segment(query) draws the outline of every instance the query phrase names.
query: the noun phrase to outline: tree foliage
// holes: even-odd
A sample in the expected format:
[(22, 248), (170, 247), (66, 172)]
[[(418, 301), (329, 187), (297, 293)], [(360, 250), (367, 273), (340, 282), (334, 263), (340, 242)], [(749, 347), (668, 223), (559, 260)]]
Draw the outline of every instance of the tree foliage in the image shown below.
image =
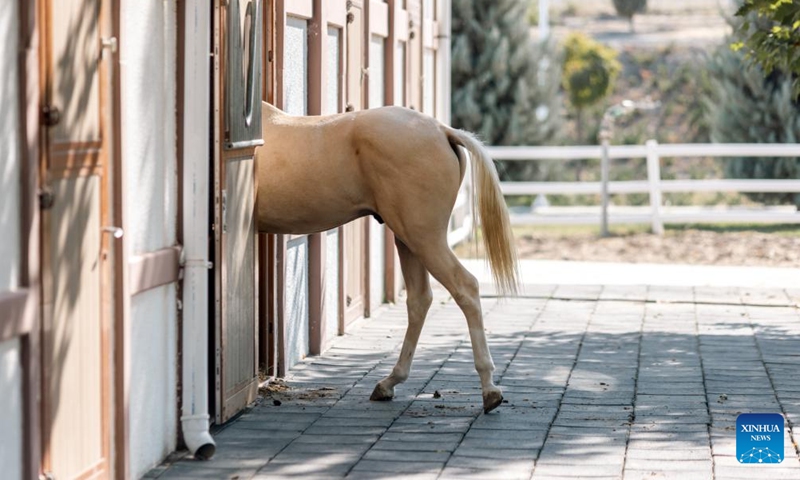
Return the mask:
[(564, 42), (564, 57), (562, 83), (572, 106), (576, 109), (577, 119), (577, 133), (580, 140), (583, 134), (583, 113), (584, 109), (598, 103), (612, 91), (614, 83), (621, 70), (621, 65), (617, 59), (616, 51), (597, 42), (582, 33), (572, 33)]
[(613, 3), (618, 15), (628, 19), (631, 32), (635, 31), (634, 30), (633, 18), (635, 14), (644, 12), (646, 10), (647, 0), (613, 0)]
[[(793, 97), (791, 79), (777, 70), (768, 74), (758, 66), (746, 69), (746, 60), (743, 53), (723, 46), (709, 60), (709, 70), (712, 86), (704, 104), (712, 141), (723, 143), (795, 143), (800, 141), (800, 104)], [(723, 159), (724, 173), (728, 178), (769, 179), (800, 179), (800, 159), (783, 157), (771, 158), (748, 158)], [(786, 203), (800, 205), (800, 194), (762, 193), (748, 193), (748, 198), (767, 203)]]
[(740, 40), (732, 44), (734, 50), (745, 50), (747, 59), (761, 66), (765, 73), (770, 74), (775, 68), (793, 75), (793, 88), (795, 97), (800, 96), (800, 3), (796, 0), (745, 0), (735, 15), (743, 20), (736, 30)]
[(559, 60), (551, 43), (539, 44), (531, 40), (526, 15), (527, 3), (516, 0), (453, 0), (452, 45), (452, 122), (454, 126), (475, 132), (487, 143), (493, 145), (537, 145), (551, 143), (561, 125), (561, 111), (559, 90), (560, 78)]

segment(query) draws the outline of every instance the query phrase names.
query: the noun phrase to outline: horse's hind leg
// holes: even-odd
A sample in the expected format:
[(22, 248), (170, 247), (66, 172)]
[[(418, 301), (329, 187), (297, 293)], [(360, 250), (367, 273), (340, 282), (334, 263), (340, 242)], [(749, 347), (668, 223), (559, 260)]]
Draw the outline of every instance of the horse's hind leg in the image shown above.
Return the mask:
[(434, 242), (420, 242), (416, 245), (415, 254), (419, 256), (425, 266), (436, 279), (447, 289), (466, 317), (472, 346), (475, 366), (480, 378), (482, 390), (484, 411), (488, 412), (499, 406), (503, 399), (501, 390), (494, 385), (492, 377), (494, 366), (489, 349), (484, 329), (479, 292), (479, 285), (477, 279), (465, 269), (450, 249), (445, 237)]
[(399, 358), (391, 374), (378, 382), (370, 398), (372, 400), (390, 400), (394, 395), (394, 386), (405, 381), (408, 377), (414, 354), (425, 319), (432, 302), (432, 295), (428, 273), (417, 257), (398, 239), (396, 243), (398, 250), (402, 271), (406, 285), (407, 297), (408, 325)]

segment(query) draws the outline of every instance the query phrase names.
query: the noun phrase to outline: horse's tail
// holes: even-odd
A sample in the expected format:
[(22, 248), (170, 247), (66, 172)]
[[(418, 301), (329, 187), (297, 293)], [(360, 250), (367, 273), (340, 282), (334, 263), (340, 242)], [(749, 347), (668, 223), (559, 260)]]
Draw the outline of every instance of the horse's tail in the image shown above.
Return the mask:
[[(466, 131), (444, 128), (449, 141), (457, 151), (456, 145), (462, 146), (470, 153), (472, 170), (473, 210), (480, 220), (483, 230), (483, 240), (494, 279), (502, 294), (516, 294), (519, 286), (519, 273), (516, 250), (505, 201), (500, 188), (498, 175), (491, 158), (484, 146), (473, 134)], [(472, 224), (473, 234), (475, 238), (478, 223), (476, 218)], [(463, 164), (464, 159), (458, 155)], [(464, 168), (462, 164), (462, 175)]]

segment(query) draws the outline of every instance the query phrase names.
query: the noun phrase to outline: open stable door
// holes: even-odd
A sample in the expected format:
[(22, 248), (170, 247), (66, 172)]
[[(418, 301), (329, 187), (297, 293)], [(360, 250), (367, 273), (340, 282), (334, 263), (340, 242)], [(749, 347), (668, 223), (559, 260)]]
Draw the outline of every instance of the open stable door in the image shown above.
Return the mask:
[(219, 113), (215, 126), (214, 204), (215, 272), (215, 399), (216, 423), (223, 424), (256, 398), (258, 383), (257, 354), (258, 349), (257, 294), (257, 256), (254, 215), (255, 196), (254, 153), (256, 147), (261, 144), (262, 33), (263, 27), (261, 0), (231, 0), (217, 3), (215, 50), (222, 53), (215, 57), (215, 111)]
[(57, 479), (86, 478), (107, 478), (111, 476), (110, 402), (111, 396), (111, 324), (112, 242), (117, 231), (110, 226), (109, 167), (112, 129), (108, 110), (110, 56), (102, 46), (115, 44), (110, 37), (110, 2), (97, 0), (48, 0), (39, 2), (42, 115), (41, 201), (42, 215), (41, 246), (42, 270), (42, 368), (43, 472)]
[[(339, 333), (343, 335), (346, 325), (363, 316), (365, 312), (366, 303), (367, 257), (367, 219), (361, 218), (342, 226), (342, 237), (340, 243), (340, 270), (342, 274), (342, 298), (340, 298), (340, 309), (341, 313), (339, 329)], [(360, 110), (363, 108), (364, 80), (364, 14), (363, 1), (352, 0), (348, 5), (346, 32), (346, 111)]]

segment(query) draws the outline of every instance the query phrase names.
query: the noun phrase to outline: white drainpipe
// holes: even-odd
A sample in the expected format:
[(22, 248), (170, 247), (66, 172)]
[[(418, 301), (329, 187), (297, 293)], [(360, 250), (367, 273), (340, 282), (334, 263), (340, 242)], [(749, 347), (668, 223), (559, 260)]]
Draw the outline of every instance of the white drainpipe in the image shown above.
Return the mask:
[(209, 145), (210, 123), (211, 13), (209, 2), (202, 0), (186, 0), (185, 7), (184, 103), (183, 128), (183, 234), (184, 252), (182, 354), (182, 403), (181, 420), (184, 442), (196, 458), (207, 459), (215, 454), (216, 445), (209, 431), (210, 420), (208, 404), (209, 392), (208, 310), (209, 276), (208, 243), (209, 231), (209, 176), (210, 156)]

